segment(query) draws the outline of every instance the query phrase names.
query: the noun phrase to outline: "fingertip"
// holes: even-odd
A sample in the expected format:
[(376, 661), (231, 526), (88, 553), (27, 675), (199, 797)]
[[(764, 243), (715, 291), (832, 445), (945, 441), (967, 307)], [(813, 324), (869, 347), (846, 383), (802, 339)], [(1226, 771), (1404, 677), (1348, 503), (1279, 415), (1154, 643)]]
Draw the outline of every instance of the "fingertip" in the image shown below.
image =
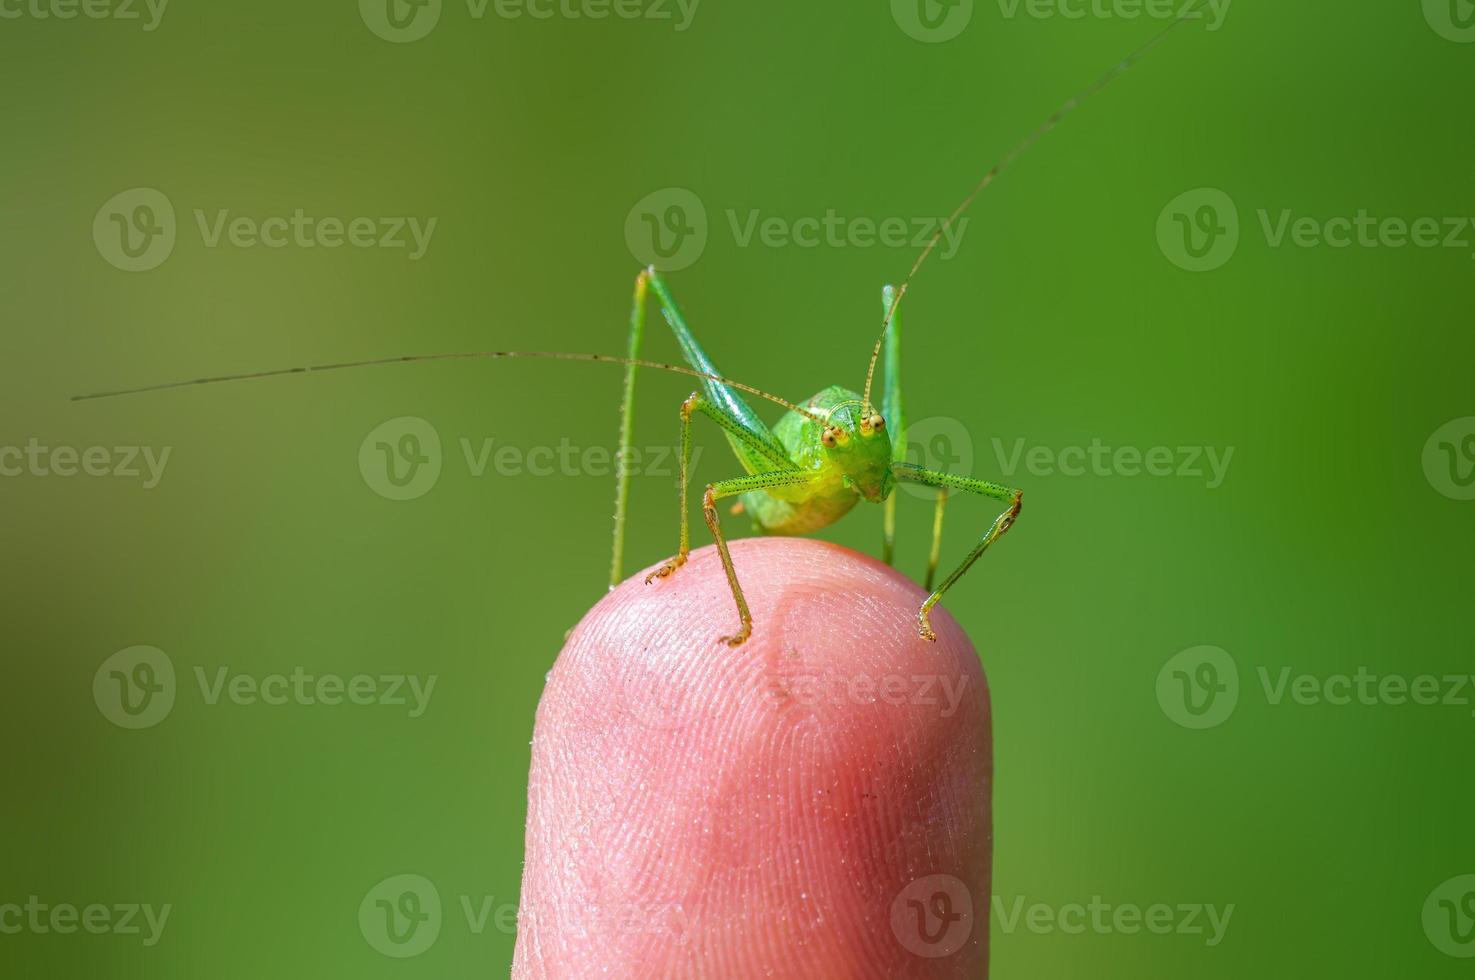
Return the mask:
[(640, 574), (605, 597), (576, 628), (552, 673), (540, 708), (534, 742), (518, 976), (642, 975), (695, 977), (748, 975), (882, 977), (976, 976), (986, 957), (986, 902), (990, 853), (992, 761), (988, 692), (977, 654), (950, 615), (936, 613), (937, 642), (920, 638), (915, 621), (923, 590), (883, 564), (837, 546), (807, 540), (753, 539), (734, 543), (733, 556), (753, 610), (754, 635), (735, 650), (716, 642), (736, 621), (722, 566), (711, 549), (696, 552), (679, 574), (645, 588)]

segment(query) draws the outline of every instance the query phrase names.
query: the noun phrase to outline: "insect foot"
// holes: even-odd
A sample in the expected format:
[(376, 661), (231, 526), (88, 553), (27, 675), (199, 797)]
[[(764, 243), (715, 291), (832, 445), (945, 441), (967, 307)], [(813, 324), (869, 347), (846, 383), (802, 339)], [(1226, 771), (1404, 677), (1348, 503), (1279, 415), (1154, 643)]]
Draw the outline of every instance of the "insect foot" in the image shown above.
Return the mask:
[(658, 578), (667, 578), (686, 563), (688, 557), (684, 554), (678, 554), (645, 577), (645, 584), (649, 584)]
[(750, 623), (744, 622), (738, 634), (731, 636), (726, 636), (719, 638), (719, 642), (724, 643), (730, 647), (737, 647), (742, 645), (751, 637), (752, 628)]
[(929, 619), (925, 611), (918, 614), (918, 630), (921, 637), (928, 642), (936, 642), (937, 638), (936, 634), (930, 625)]

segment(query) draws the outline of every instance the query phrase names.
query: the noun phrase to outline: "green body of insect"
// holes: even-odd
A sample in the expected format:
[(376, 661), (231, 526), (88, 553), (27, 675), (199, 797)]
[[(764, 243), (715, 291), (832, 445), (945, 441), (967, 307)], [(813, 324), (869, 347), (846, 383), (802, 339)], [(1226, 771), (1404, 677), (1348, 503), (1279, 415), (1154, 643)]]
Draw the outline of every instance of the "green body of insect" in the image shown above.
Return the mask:
[(753, 491), (742, 496), (743, 506), (752, 517), (754, 529), (758, 533), (796, 535), (812, 533), (841, 519), (861, 498), (876, 504), (888, 498), (894, 488), (892, 443), (881, 415), (864, 416), (862, 396), (839, 386), (830, 386), (803, 403), (804, 408), (828, 419), (831, 430), (799, 413), (788, 411), (773, 428), (773, 434), (784, 447), (795, 468), (809, 474), (810, 481), (790, 488), (782, 487)]
[[(680, 528), (678, 553), (647, 576), (647, 583), (671, 576), (686, 563), (690, 550), (688, 490), (694, 414), (704, 414), (721, 427), (746, 474), (706, 485), (701, 507), (722, 561), (738, 613), (739, 631), (722, 639), (735, 647), (750, 637), (753, 622), (717, 515), (717, 500), (738, 496), (757, 533), (795, 535), (811, 533), (840, 520), (860, 501), (886, 504), (884, 558), (892, 560), (895, 524), (893, 491), (898, 480), (937, 487), (937, 510), (927, 584), (930, 590), (939, 552), (943, 505), (949, 491), (958, 490), (1000, 500), (1008, 504), (960, 566), (923, 602), (918, 614), (918, 632), (931, 641), (930, 610), (990, 545), (1006, 532), (1020, 511), (1022, 492), (1002, 485), (922, 468), (907, 462), (900, 380), (900, 322), (896, 314), (897, 292), (888, 286), (882, 296), (887, 315), (880, 407), (871, 405), (869, 377), (864, 394), (836, 386), (826, 388), (805, 402), (791, 407), (772, 429), (765, 425), (734, 387), (723, 378), (694, 337), (662, 278), (654, 269), (646, 269), (637, 278), (621, 429), (621, 451), (629, 452), (634, 388), (648, 295), (652, 292), (690, 367), (703, 383), (681, 406)], [(629, 475), (621, 470), (617, 495), (612, 586), (620, 581)]]

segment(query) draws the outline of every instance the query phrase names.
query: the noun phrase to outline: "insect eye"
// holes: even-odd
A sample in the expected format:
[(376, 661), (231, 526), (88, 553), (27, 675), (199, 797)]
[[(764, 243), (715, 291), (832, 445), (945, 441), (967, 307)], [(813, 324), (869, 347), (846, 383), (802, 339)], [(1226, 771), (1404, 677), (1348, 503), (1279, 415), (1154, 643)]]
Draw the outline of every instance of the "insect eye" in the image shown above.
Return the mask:
[(834, 448), (837, 444), (837, 438), (835, 430), (827, 427), (821, 435), (821, 443), (828, 448)]
[(868, 423), (871, 428), (877, 430), (884, 428), (884, 418), (879, 414), (873, 414), (868, 418)]

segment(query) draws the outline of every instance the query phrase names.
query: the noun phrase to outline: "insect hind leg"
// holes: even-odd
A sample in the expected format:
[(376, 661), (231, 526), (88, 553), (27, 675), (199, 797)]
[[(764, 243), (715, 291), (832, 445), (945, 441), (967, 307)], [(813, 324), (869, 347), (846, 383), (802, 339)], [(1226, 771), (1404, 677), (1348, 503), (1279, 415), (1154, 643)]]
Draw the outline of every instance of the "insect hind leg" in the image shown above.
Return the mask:
[(1022, 505), (1022, 491), (987, 481), (955, 476), (904, 463), (895, 465), (896, 476), (900, 479), (935, 487), (941, 490), (959, 490), (1007, 502), (1009, 507), (997, 517), (979, 542), (963, 561), (924, 601), (918, 612), (918, 630), (925, 640), (935, 641), (936, 635), (931, 626), (930, 613), (946, 592), (963, 576), (990, 546), (1007, 532), (1019, 515)]

